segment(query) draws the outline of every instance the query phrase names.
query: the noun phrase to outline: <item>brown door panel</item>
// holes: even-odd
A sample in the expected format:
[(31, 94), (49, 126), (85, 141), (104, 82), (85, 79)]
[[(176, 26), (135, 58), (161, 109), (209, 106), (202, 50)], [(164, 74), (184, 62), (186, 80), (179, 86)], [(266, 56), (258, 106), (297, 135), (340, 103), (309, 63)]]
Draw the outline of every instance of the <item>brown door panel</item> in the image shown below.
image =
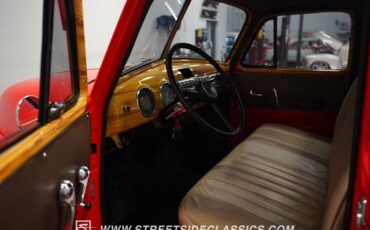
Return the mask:
[[(338, 77), (333, 75), (323, 76), (316, 76), (306, 74), (278, 74), (269, 72), (261, 73), (239, 73), (233, 76), (233, 80), (245, 103), (248, 107), (259, 108), (275, 108), (279, 109), (300, 111), (321, 112), (337, 112), (340, 107), (341, 103), (350, 84), (349, 78), (343, 77)], [(276, 88), (279, 106), (277, 104), (276, 98), (274, 92)], [(257, 96), (250, 95), (250, 90), (252, 90)]]
[(90, 120), (87, 114), (79, 119), (60, 135), (47, 147), (28, 161), (25, 165), (8, 178), (5, 182), (0, 185), (0, 229), (35, 229), (39, 230), (44, 229), (64, 229), (70, 214), (68, 208), (60, 203), (58, 193), (60, 184), (62, 180), (70, 180), (78, 191), (78, 184), (76, 170), (81, 166), (89, 166), (90, 144)]

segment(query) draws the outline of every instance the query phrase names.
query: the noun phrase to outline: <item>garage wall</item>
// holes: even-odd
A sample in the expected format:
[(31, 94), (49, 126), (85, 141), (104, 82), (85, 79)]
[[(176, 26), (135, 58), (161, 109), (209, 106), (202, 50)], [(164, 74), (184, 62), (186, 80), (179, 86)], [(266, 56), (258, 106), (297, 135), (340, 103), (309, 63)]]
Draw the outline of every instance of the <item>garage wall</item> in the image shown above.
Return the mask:
[(197, 29), (206, 28), (206, 21), (201, 19), (200, 18), (201, 9), (202, 1), (193, 1), (190, 5), (188, 9), (187, 13), (182, 22), (178, 32), (177, 33), (175, 38), (174, 39), (173, 44), (180, 42), (184, 42), (192, 44), (194, 44), (195, 40), (195, 30)]
[[(42, 25), (42, 12), (43, 0), (34, 0), (30, 1), (16, 0), (0, 0), (0, 27), (1, 31), (0, 42), (0, 95), (13, 84), (27, 79), (39, 77), (40, 73), (41, 53)], [(121, 11), (126, 1), (124, 0), (111, 0), (107, 1), (97, 0), (83, 0), (85, 23), (85, 33), (87, 56), (87, 64), (88, 68), (94, 68), (99, 67), (103, 58)]]
[(101, 0), (84, 0), (83, 3), (84, 13), (85, 37), (87, 57), (87, 68), (99, 68), (103, 58), (118, 20), (121, 12), (125, 4), (126, 0), (111, 0), (107, 1)]
[(43, 0), (34, 0), (30, 1), (16, 0), (0, 0), (0, 30), (1, 28), (0, 42), (0, 97), (5, 89), (17, 82), (39, 76), (41, 57), (41, 48), (42, 12)]

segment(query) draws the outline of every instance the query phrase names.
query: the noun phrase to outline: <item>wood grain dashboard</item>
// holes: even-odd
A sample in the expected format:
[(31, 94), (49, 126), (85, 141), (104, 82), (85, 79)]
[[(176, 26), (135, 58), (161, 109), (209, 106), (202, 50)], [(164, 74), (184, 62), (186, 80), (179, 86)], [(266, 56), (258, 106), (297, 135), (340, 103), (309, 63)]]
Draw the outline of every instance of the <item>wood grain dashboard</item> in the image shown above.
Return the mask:
[[(126, 75), (121, 76), (116, 87), (108, 109), (107, 122), (107, 129), (106, 136), (112, 136), (118, 134), (136, 127), (151, 121), (157, 118), (159, 113), (164, 107), (164, 105), (160, 97), (160, 88), (161, 84), (168, 82), (167, 71), (166, 72), (165, 62), (161, 60), (138, 69), (131, 72)], [(208, 73), (214, 73), (215, 71), (214, 67), (207, 62), (200, 60), (177, 59), (173, 63), (173, 67), (175, 76), (178, 80), (183, 78), (178, 69), (188, 68), (192, 71), (194, 75), (202, 75)], [(149, 117), (145, 117), (139, 110), (137, 104), (137, 92), (144, 87), (151, 89), (154, 94), (156, 103), (156, 108), (154, 114)], [(220, 66), (225, 70), (227, 70), (225, 64)]]

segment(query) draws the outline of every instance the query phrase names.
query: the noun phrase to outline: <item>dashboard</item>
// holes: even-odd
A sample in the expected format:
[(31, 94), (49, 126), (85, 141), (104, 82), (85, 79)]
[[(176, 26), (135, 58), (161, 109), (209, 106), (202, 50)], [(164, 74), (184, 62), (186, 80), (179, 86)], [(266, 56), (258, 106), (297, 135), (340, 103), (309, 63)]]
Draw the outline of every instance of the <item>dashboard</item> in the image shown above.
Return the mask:
[[(160, 111), (167, 106), (175, 102), (176, 96), (168, 80), (165, 62), (162, 60), (150, 64), (135, 70), (121, 77), (116, 87), (108, 109), (107, 122), (107, 131), (106, 136), (113, 136), (141, 125), (154, 120), (158, 118)], [(173, 68), (176, 79), (182, 84), (188, 84), (193, 76), (202, 76), (215, 73), (214, 67), (206, 62), (201, 60), (178, 59), (173, 61)], [(226, 65), (220, 65), (225, 71)]]

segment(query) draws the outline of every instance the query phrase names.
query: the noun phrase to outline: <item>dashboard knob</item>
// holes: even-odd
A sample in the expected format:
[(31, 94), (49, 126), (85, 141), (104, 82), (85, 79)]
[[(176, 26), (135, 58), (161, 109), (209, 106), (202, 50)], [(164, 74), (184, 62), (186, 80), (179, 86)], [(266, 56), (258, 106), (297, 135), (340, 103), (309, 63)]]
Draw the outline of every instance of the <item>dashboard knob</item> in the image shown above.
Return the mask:
[(124, 105), (123, 110), (123, 111), (127, 113), (131, 112), (131, 108), (128, 104)]

